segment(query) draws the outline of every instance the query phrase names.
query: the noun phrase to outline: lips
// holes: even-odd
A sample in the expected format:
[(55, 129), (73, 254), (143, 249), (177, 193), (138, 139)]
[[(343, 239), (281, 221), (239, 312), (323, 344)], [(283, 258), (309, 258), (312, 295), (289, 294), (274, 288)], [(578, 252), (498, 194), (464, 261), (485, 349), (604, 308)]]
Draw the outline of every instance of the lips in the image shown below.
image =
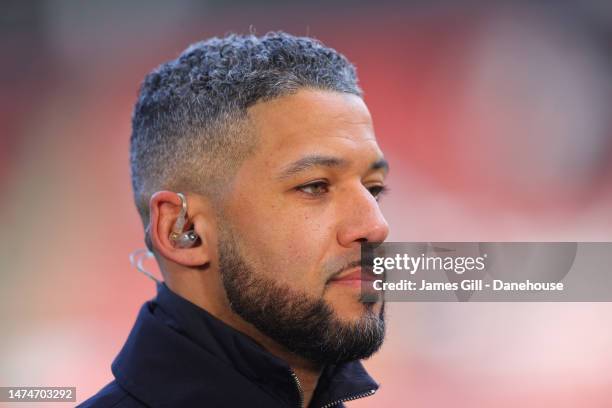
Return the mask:
[(367, 273), (362, 273), (361, 267), (355, 267), (357, 268), (352, 268), (331, 279), (332, 282), (340, 282), (361, 281), (373, 281), (376, 279), (374, 275)]

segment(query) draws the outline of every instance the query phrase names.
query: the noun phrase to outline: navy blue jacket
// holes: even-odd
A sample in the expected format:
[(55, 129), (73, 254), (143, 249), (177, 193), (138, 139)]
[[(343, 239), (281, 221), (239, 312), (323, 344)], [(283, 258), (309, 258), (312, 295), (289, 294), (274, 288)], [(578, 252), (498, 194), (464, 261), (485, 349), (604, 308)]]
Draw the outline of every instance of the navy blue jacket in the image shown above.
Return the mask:
[[(172, 292), (165, 284), (160, 284), (156, 298), (143, 305), (127, 341), (112, 365), (114, 380), (79, 407), (111, 408), (218, 407), (300, 407), (302, 395), (294, 374), (286, 362), (269, 353), (249, 337), (234, 329), (199, 307)], [(317, 408), (344, 407), (342, 402), (371, 395), (378, 389), (378, 385), (367, 373), (359, 361), (328, 366), (323, 370), (309, 407)]]

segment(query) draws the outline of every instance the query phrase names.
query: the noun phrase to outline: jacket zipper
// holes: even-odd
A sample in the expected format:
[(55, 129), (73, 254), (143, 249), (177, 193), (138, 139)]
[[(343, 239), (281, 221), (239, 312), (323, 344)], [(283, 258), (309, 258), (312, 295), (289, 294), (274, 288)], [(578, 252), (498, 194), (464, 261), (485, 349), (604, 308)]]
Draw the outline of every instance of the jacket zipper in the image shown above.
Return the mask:
[[(374, 389), (372, 389), (367, 392), (347, 397), (341, 399), (327, 404), (320, 408), (329, 408), (340, 403), (346, 402), (362, 398), (373, 395), (377, 391)], [(291, 370), (291, 375), (297, 388), (299, 395), (299, 408), (304, 408), (304, 395), (302, 387), (300, 382), (296, 374)]]
[(300, 382), (296, 374), (292, 371), (291, 370), (291, 375), (296, 385), (299, 395), (300, 399), (299, 400), (299, 408), (304, 408), (304, 395), (302, 387)]
[(373, 395), (376, 391), (377, 390), (373, 389), (365, 393), (355, 395), (338, 400), (327, 404), (320, 408), (329, 408), (340, 403), (346, 402), (362, 398)]

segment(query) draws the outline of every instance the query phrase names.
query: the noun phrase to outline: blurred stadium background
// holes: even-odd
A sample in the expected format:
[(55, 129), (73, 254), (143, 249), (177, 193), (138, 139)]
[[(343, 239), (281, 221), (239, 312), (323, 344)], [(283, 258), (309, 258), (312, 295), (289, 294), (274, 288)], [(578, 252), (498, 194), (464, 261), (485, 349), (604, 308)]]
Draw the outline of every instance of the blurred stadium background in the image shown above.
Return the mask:
[[(154, 284), (129, 266), (128, 253), (143, 246), (141, 225), (132, 201), (128, 164), (131, 107), (143, 76), (161, 62), (175, 57), (191, 42), (215, 35), (278, 30), (313, 36), (344, 53), (356, 64), (382, 147), (391, 161), (390, 194), (381, 201), (395, 241), (541, 241), (612, 241), (612, 3), (603, 1), (513, 2), (394, 2), (313, 1), (297, 4), (274, 1), (146, 1), (142, 2), (8, 1), (0, 3), (0, 192), (0, 386), (37, 385), (76, 386), (80, 402), (111, 380), (110, 363), (122, 346), (142, 302), (154, 295)], [(390, 326), (386, 344), (366, 365), (382, 386), (376, 396), (349, 404), (353, 407), (612, 407), (612, 306), (604, 303), (392, 304), (389, 308)]]

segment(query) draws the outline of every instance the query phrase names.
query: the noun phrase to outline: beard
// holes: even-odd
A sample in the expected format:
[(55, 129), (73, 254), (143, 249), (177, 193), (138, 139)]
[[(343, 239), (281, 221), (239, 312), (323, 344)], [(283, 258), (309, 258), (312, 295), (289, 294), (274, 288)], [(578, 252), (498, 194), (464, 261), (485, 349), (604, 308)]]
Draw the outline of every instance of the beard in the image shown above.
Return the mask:
[(306, 293), (282, 284), (260, 273), (247, 262), (241, 254), (238, 243), (234, 239), (235, 235), (226, 226), (221, 233), (219, 239), (219, 258), (222, 281), (232, 310), (244, 320), (250, 323), (262, 333), (284, 347), (289, 351), (319, 366), (330, 364), (337, 364), (370, 357), (381, 347), (385, 336), (384, 301), (379, 312), (374, 313), (374, 303), (364, 303), (364, 313), (355, 321), (347, 322), (339, 319), (331, 306), (323, 298), (314, 298)]

